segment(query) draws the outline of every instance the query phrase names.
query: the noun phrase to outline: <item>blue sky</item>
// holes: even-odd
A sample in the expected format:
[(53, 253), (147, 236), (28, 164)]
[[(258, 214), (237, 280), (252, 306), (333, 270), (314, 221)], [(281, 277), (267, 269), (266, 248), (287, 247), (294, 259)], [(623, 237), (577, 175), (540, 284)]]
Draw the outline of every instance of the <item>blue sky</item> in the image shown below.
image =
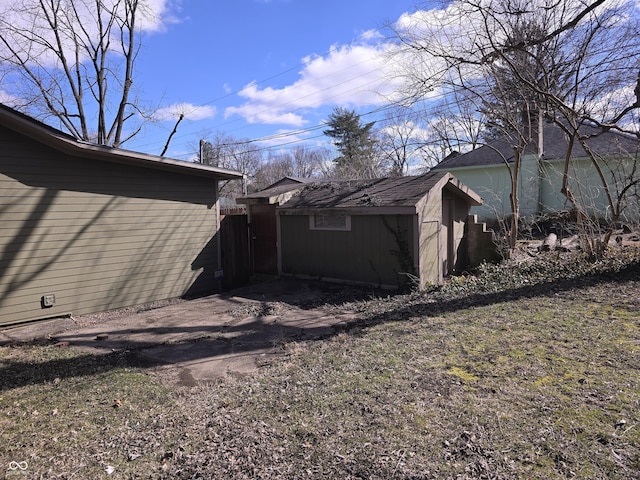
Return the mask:
[(298, 132), (319, 125), (337, 104), (364, 113), (375, 109), (381, 100), (376, 91), (390, 86), (382, 77), (384, 62), (379, 55), (385, 43), (378, 30), (387, 23), (396, 21), (403, 13), (416, 11), (412, 0), (223, 0), (214, 2), (202, 0), (182, 0), (167, 5), (162, 15), (163, 29), (145, 35), (138, 60), (135, 81), (139, 96), (148, 105), (162, 108), (156, 115), (166, 119), (147, 126), (141, 134), (126, 144), (125, 148), (158, 154), (162, 149), (180, 111), (187, 115), (172, 140), (167, 156), (187, 160), (194, 158), (199, 140), (220, 132), (240, 138), (257, 139), (298, 130), (297, 134), (258, 143), (262, 146), (306, 140), (311, 146), (328, 140), (317, 132)]
[[(298, 146), (330, 146), (329, 139), (322, 135), (325, 121), (335, 106), (356, 110), (366, 122), (378, 119), (370, 114), (402, 96), (403, 85), (417, 70), (421, 79), (427, 78), (433, 81), (422, 100), (425, 108), (443, 101), (447, 93), (445, 85), (437, 82), (447, 66), (428, 53), (407, 55), (389, 42), (387, 25), (394, 24), (399, 31), (438, 36), (444, 49), (460, 48), (463, 53), (484, 39), (467, 35), (471, 24), (482, 19), (467, 15), (451, 0), (141, 0), (156, 14), (139, 19), (138, 25), (143, 28), (142, 43), (134, 75), (134, 90), (128, 100), (136, 103), (152, 119), (137, 137), (124, 144), (124, 148), (155, 154), (160, 154), (180, 114), (185, 116), (165, 155), (184, 160), (195, 160), (200, 139), (224, 135), (240, 140), (249, 139), (258, 151), (274, 153)], [(21, 77), (0, 71), (0, 101), (8, 105), (24, 106), (31, 99)], [(635, 98), (633, 81), (593, 103), (594, 112), (608, 115)], [(0, 0), (0, 18), (10, 25), (40, 26), (45, 40), (51, 26), (22, 18), (26, 9), (12, 14), (9, 10), (37, 0)], [(57, 61), (50, 53), (16, 42), (19, 50), (47, 68)], [(430, 125), (409, 121), (392, 127), (406, 128), (414, 140), (427, 139), (432, 132)], [(93, 0), (57, 0), (63, 2), (72, 2), (89, 18)], [(579, 9), (584, 6), (577, 0), (562, 5)], [(470, 69), (463, 74), (471, 78), (482, 73)], [(628, 4), (637, 11), (638, 0), (628, 0)], [(384, 54), (396, 52), (395, 64)], [(91, 36), (91, 21), (84, 25)], [(121, 0), (104, 0), (107, 5)], [(436, 149), (434, 159), (443, 152)], [(403, 80), (399, 72), (407, 74)]]

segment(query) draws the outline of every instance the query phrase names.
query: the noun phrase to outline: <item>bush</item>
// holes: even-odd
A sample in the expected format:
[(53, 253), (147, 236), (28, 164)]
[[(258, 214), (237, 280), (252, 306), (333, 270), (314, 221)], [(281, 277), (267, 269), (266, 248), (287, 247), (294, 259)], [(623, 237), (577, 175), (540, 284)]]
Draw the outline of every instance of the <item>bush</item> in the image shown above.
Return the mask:
[(548, 252), (542, 253), (531, 259), (517, 263), (506, 261), (498, 264), (488, 263), (481, 264), (473, 274), (462, 275), (451, 278), (439, 291), (441, 295), (454, 295), (478, 293), (490, 293), (550, 282), (575, 279), (581, 277), (597, 275), (614, 275), (626, 270), (640, 267), (640, 247), (624, 247), (622, 248), (609, 248), (602, 259), (592, 262), (583, 252)]

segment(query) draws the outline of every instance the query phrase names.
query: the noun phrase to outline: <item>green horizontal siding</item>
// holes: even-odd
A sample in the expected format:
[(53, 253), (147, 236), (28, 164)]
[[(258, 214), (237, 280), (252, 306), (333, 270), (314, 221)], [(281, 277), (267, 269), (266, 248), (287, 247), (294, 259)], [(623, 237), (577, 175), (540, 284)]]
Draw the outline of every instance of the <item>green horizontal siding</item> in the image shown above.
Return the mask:
[[(611, 218), (611, 210), (602, 181), (591, 160), (585, 159), (579, 159), (571, 161), (568, 173), (568, 185), (578, 201), (586, 210), (590, 214), (598, 217)], [(560, 211), (570, 209), (571, 205), (561, 192), (562, 188), (564, 162), (543, 161), (541, 165), (542, 176), (540, 207), (543, 212)], [(635, 158), (622, 157), (613, 159), (599, 158), (599, 165), (614, 202), (627, 186), (632, 178), (637, 178), (636, 170), (640, 166)], [(638, 196), (640, 188), (636, 187), (626, 191), (623, 204), (625, 208), (621, 220), (636, 223), (640, 220), (640, 200)]]
[(389, 227), (401, 233), (406, 238), (412, 265), (414, 256), (413, 248), (414, 216), (351, 216), (351, 231), (338, 231), (310, 230), (309, 225), (309, 217), (301, 215), (284, 215), (280, 218), (283, 273), (370, 283), (377, 285), (398, 285), (406, 278), (397, 255), (400, 250), (395, 238), (385, 225), (385, 220)]
[[(216, 186), (213, 180), (66, 156), (0, 128), (0, 325), (71, 313), (75, 316), (181, 296), (212, 292), (215, 288), (214, 273), (217, 268), (216, 227)], [(56, 294), (56, 306), (42, 309), (40, 297), (50, 293)]]
[[(525, 156), (523, 160), (523, 164), (519, 179), (520, 211), (521, 215), (533, 215), (546, 212), (555, 212), (570, 209), (571, 205), (561, 192), (563, 179), (564, 162), (560, 160), (541, 161), (539, 167), (535, 156)], [(483, 206), (471, 208), (471, 213), (476, 214), (481, 221), (492, 220), (511, 215), (510, 201), (511, 181), (508, 169), (503, 163), (481, 167), (462, 167), (449, 170), (463, 183), (481, 196), (484, 202)], [(568, 173), (568, 183), (577, 199), (589, 214), (603, 217), (610, 216), (610, 209), (601, 180), (591, 161), (590, 159), (572, 159)], [(623, 156), (619, 158), (598, 158), (606, 182), (615, 198), (627, 185), (638, 166), (638, 159)], [(637, 190), (627, 191), (623, 219), (632, 222), (640, 221), (640, 202), (637, 197)]]

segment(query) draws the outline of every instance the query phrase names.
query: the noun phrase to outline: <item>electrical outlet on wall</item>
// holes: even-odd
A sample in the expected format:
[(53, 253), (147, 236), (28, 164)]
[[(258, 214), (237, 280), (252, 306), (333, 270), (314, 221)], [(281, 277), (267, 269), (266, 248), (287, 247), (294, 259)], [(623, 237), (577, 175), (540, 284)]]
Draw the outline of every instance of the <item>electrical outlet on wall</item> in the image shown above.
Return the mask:
[(42, 308), (47, 308), (52, 307), (55, 305), (56, 301), (55, 294), (50, 293), (52, 294), (47, 294), (43, 295), (41, 300), (42, 306)]

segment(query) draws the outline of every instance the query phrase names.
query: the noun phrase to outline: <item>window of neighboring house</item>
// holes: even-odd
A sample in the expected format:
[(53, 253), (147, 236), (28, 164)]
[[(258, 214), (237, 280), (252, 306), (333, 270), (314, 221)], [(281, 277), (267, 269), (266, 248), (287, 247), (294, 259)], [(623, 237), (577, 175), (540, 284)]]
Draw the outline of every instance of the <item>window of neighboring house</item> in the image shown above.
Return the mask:
[(349, 215), (339, 214), (317, 214), (313, 215), (310, 215), (310, 230), (326, 230), (347, 231), (351, 231), (351, 218)]

